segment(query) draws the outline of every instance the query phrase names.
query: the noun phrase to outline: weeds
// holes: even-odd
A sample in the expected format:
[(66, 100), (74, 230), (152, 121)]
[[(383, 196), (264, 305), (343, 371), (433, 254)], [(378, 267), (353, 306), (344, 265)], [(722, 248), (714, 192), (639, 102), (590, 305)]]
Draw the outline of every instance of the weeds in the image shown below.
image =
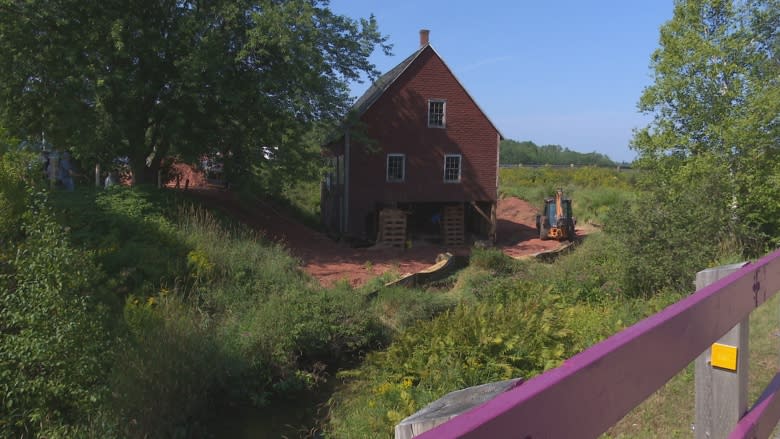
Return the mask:
[(601, 224), (605, 223), (610, 208), (624, 202), (635, 200), (634, 184), (635, 176), (634, 171), (620, 171), (610, 168), (589, 167), (565, 168), (541, 167), (543, 168), (508, 168), (500, 170), (500, 190), (503, 196), (514, 196), (541, 205), (542, 200), (553, 195), (558, 188), (563, 188), (566, 197), (571, 197), (575, 216), (580, 222), (595, 222)]
[(370, 354), (360, 368), (339, 374), (347, 383), (332, 399), (329, 432), (334, 437), (392, 437), (393, 425), (448, 392), (475, 385), (517, 377), (529, 378), (558, 365), (564, 360), (680, 298), (676, 293), (660, 293), (649, 301), (625, 293), (625, 275), (620, 265), (619, 243), (604, 235), (587, 239), (576, 252), (562, 257), (553, 265), (514, 260), (495, 250), (474, 248), (470, 266), (461, 272), (450, 296), (460, 298), (461, 302), (457, 307), (437, 315), (428, 321), (422, 320), (400, 332), (386, 350)]

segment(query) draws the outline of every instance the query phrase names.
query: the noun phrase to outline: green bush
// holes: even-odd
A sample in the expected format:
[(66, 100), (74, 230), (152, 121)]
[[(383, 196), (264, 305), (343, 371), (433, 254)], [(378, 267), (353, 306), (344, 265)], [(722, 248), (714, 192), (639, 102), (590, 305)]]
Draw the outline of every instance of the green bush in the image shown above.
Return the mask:
[(0, 211), (5, 228), (2, 235), (3, 248), (10, 245), (15, 251), (0, 253), (0, 408), (0, 437), (66, 437), (89, 428), (91, 417), (97, 417), (106, 395), (105, 370), (112, 360), (111, 326), (108, 322), (108, 301), (100, 287), (101, 274), (95, 267), (93, 255), (73, 248), (47, 206), (46, 193), (38, 191), (34, 185), (25, 187), (15, 183), (26, 174), (24, 170), (9, 164), (9, 156), (1, 156), (0, 180), (11, 184), (2, 186), (3, 199), (14, 200), (12, 209)]
[(521, 376), (529, 377), (557, 365), (571, 354), (572, 332), (567, 328), (566, 319), (570, 317), (568, 311), (560, 306), (559, 297), (541, 288), (528, 293), (528, 300), (510, 302), (506, 305), (482, 303), (475, 305), (461, 305), (427, 322), (422, 322), (399, 335), (387, 350), (369, 355), (363, 367), (355, 372), (341, 375), (358, 379), (334, 397), (331, 413), (330, 432), (334, 437), (389, 437), (394, 425), (402, 419), (447, 392), (474, 385)]
[(624, 246), (622, 266), (626, 269), (627, 288), (635, 294), (650, 295), (662, 290), (684, 291), (691, 288), (696, 272), (714, 265), (722, 257), (731, 255), (721, 253), (722, 249), (732, 252), (730, 243), (739, 235), (740, 225), (735, 222), (734, 211), (730, 205), (731, 183), (729, 177), (728, 164), (720, 163), (704, 155), (687, 161), (665, 179), (658, 175), (651, 176), (650, 185), (662, 184), (656, 190), (643, 192), (637, 200), (613, 210), (604, 229)]
[(625, 249), (620, 241), (606, 234), (597, 234), (587, 238), (575, 251), (561, 257), (553, 264), (530, 261), (516, 261), (495, 250), (474, 250), (470, 266), (460, 273), (452, 294), (467, 298), (454, 309), (435, 316), (432, 321), (421, 321), (400, 333), (386, 350), (370, 354), (361, 367), (339, 374), (347, 382), (332, 399), (327, 433), (338, 438), (391, 437), (394, 424), (446, 393), (466, 387), (516, 377), (529, 378), (559, 364), (565, 359), (679, 299), (681, 294), (666, 290), (648, 299), (635, 297), (626, 289), (629, 279), (623, 262)]
[(22, 215), (28, 207), (28, 194), (25, 189), (35, 177), (30, 170), (38, 164), (34, 155), (21, 153), (9, 153), (0, 155), (0, 246), (8, 247), (9, 242), (19, 237)]
[(398, 334), (413, 326), (421, 320), (428, 320), (454, 305), (454, 301), (450, 294), (435, 292), (428, 290), (414, 289), (403, 287), (385, 287), (379, 289), (370, 309), (371, 314), (375, 316), (384, 328), (386, 335), (383, 339), (389, 340)]
[(516, 270), (520, 263), (505, 254), (500, 250), (492, 248), (478, 248), (476, 247), (472, 250), (469, 262), (471, 266), (476, 268), (490, 271), (496, 275), (504, 275), (511, 274)]

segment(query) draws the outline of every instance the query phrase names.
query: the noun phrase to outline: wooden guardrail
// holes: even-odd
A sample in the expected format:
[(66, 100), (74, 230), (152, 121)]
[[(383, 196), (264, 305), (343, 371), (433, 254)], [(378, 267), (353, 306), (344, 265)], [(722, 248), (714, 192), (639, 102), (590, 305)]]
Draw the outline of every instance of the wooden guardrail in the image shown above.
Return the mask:
[[(697, 402), (696, 437), (719, 438), (767, 438), (780, 418), (780, 373), (776, 376), (753, 407), (747, 412), (747, 319), (750, 313), (780, 290), (780, 249), (754, 263), (733, 265), (704, 271), (697, 275), (697, 292), (569, 359), (560, 366), (536, 377), (418, 436), (423, 439), (442, 438), (595, 438), (607, 430), (697, 357)], [(710, 349), (720, 338), (720, 343), (712, 355)]]

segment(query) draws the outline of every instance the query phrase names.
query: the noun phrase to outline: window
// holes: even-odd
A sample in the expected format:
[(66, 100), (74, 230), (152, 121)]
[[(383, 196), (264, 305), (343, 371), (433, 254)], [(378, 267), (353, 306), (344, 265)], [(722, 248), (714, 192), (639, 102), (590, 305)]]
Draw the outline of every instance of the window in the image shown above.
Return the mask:
[(428, 100), (428, 127), (433, 127), (444, 128), (446, 119), (445, 115), (445, 111), (446, 103), (444, 100)]
[(387, 171), (386, 176), (387, 182), (403, 182), (405, 175), (405, 156), (402, 154), (387, 154)]
[(461, 176), (461, 155), (457, 154), (446, 154), (444, 162), (444, 182), (460, 182)]

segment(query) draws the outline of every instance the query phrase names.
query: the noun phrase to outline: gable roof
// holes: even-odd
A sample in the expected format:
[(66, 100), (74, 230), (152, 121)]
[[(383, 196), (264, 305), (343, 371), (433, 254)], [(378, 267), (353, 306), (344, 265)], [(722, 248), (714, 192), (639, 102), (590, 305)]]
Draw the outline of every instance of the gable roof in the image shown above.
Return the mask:
[(380, 76), (354, 104), (352, 108), (360, 115), (364, 114), (370, 107), (398, 78), (406, 69), (422, 52), (428, 45), (422, 47), (386, 73)]
[(386, 73), (380, 76), (353, 105), (352, 109), (360, 116), (364, 114), (406, 70), (420, 55), (425, 49), (430, 48), (439, 59), (468, 96), (493, 127), (502, 139), (504, 138), (500, 131), (468, 91), (459, 79), (455, 75), (443, 59), (430, 44), (426, 44), (412, 54)]

